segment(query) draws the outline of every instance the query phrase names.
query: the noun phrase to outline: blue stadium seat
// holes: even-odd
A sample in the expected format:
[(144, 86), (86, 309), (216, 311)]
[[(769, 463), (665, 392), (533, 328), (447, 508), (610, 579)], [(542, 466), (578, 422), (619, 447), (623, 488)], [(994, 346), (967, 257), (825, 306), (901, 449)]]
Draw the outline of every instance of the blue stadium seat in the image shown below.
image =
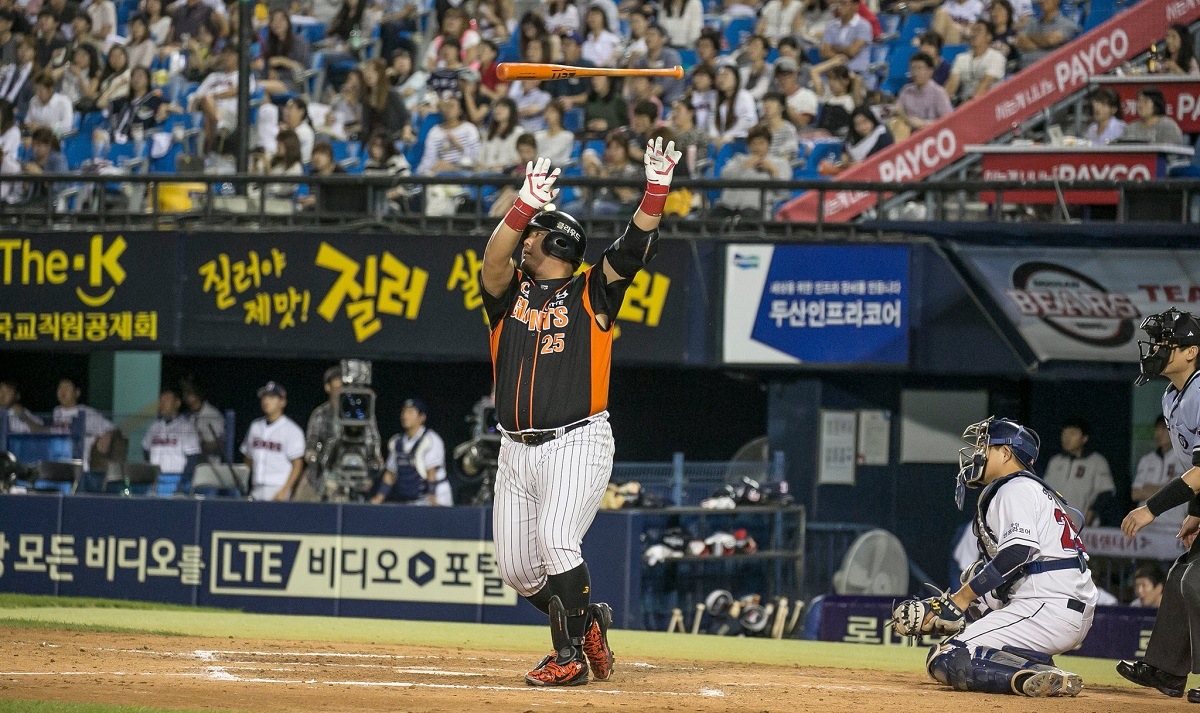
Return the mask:
[(908, 81), (908, 64), (911, 58), (916, 52), (916, 48), (909, 45), (905, 45), (898, 42), (892, 42), (888, 58), (888, 73), (882, 87), (886, 91), (896, 96), (899, 91)]
[(723, 33), (723, 41), (726, 49), (731, 51), (735, 50), (743, 44), (746, 38), (753, 34), (756, 22), (756, 18), (750, 17), (732, 19), (725, 27)]
[(101, 112), (97, 111), (93, 111), (82, 114), (79, 125), (79, 133), (84, 134), (90, 137), (95, 128), (104, 123), (105, 118)]
[(23, 433), (19, 434), (9, 434), (5, 446), (5, 450), (10, 451), (18, 462), (27, 464), (41, 461), (70, 461), (74, 456), (74, 446), (71, 435), (66, 434), (36, 433)]
[(580, 132), (584, 126), (584, 110), (580, 107), (576, 107), (564, 113), (563, 118), (563, 125), (565, 129), (574, 133)]
[(182, 474), (168, 473), (161, 473), (159, 477), (154, 494), (160, 497), (170, 497), (179, 492), (186, 492), (187, 488), (183, 483)]
[(362, 173), (363, 169), (363, 160), (358, 142), (346, 141), (335, 141), (330, 142), (333, 153), (335, 163), (339, 164), (349, 173), (353, 174)]
[(175, 173), (179, 155), (183, 153), (183, 146), (174, 142), (165, 155), (150, 160), (150, 171), (156, 173)]
[(517, 34), (514, 32), (509, 42), (499, 48), (498, 57), (498, 62), (514, 62), (520, 60), (520, 54)]
[(826, 159), (836, 159), (844, 150), (843, 142), (836, 140), (815, 142), (808, 156), (804, 167), (799, 177), (807, 179), (819, 179), (824, 177), (819, 174), (818, 169), (822, 161)]
[(65, 138), (62, 143), (62, 150), (67, 161), (68, 166), (72, 171), (78, 170), (83, 163), (92, 158), (92, 138), (91, 134), (76, 133)]
[(968, 44), (958, 44), (956, 45), (949, 45), (943, 46), (941, 53), (941, 57), (952, 64), (957, 56), (968, 49)]
[(689, 70), (697, 64), (698, 58), (695, 50), (690, 48), (681, 48), (677, 50), (681, 59), (682, 65), (686, 71)]
[(900, 41), (911, 45), (912, 40), (924, 32), (931, 27), (933, 18), (932, 13), (921, 13), (908, 16), (904, 21), (900, 31)]
[(317, 43), (325, 38), (326, 30), (326, 24), (314, 23), (301, 26), (298, 28), (304, 35), (310, 44)]

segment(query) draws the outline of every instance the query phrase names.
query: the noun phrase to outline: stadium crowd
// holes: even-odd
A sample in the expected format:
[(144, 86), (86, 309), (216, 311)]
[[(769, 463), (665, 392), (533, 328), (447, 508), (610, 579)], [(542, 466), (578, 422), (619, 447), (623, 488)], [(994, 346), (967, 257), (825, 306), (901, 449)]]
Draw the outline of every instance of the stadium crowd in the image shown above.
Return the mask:
[[(456, 212), (471, 193), (451, 180), (418, 193), (400, 181), (406, 175), (515, 174), (535, 155), (549, 155), (573, 175), (612, 177), (632, 176), (647, 138), (665, 134), (685, 148), (686, 174), (770, 180), (834, 175), (953, 111), (1081, 32), (1084, 9), (1062, 0), (917, 0), (904, 3), (872, 0), (661, 0), (550, 0), (517, 17), (512, 0), (299, 0), (255, 5), (251, 62), (252, 115), (247, 123), (238, 116), (238, 16), (236, 3), (219, 0), (21, 0), (0, 0), (0, 173), (231, 172), (239, 132), (248, 132), (252, 173), (279, 176), (357, 172), (396, 177), (387, 197), (390, 208), (436, 215)], [(1137, 101), (1138, 120), (1125, 125), (1116, 96), (1103, 88), (1092, 95), (1086, 141), (1187, 142), (1166, 112), (1162, 93), (1149, 87)], [(624, 67), (687, 67), (685, 79), (648, 78), (500, 82), (495, 67), (502, 60)], [(363, 192), (278, 183), (250, 187), (247, 196), (228, 196), (225, 206), (312, 207), (366, 208)], [(1149, 59), (1145, 71), (1200, 74), (1191, 33), (1174, 24)], [(620, 188), (569, 190), (563, 201), (585, 214), (629, 210), (636, 197)], [(729, 190), (720, 196), (717, 208), (730, 215), (762, 211), (757, 192)], [(41, 183), (11, 181), (0, 185), (0, 198), (9, 203), (45, 200)], [(510, 190), (483, 193), (492, 214), (502, 215), (513, 198)], [(681, 189), (667, 212), (685, 216), (700, 199)], [(782, 191), (765, 202), (767, 209), (788, 195)]]

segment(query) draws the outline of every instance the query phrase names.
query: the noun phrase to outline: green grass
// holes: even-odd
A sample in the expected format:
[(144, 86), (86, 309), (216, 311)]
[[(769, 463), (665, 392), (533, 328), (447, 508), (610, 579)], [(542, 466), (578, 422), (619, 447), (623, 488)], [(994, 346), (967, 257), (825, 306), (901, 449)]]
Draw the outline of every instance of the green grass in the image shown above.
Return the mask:
[(215, 608), (142, 601), (122, 600), (85, 597), (63, 597), (10, 593), (0, 593), (0, 612), (6, 609), (43, 608), (51, 607), (56, 608), (102, 608), (136, 610), (185, 611), (229, 611)]
[[(173, 713), (202, 713), (199, 711), (156, 708), (137, 706), (118, 706), (88, 703), (70, 703), (64, 702), (0, 700), (0, 713), (157, 713), (169, 711)], [(214, 713), (210, 710), (204, 713)]]
[[(501, 649), (540, 655), (550, 646), (545, 627), (259, 614), (131, 602), (128, 608), (120, 601), (2, 595), (0, 601), (0, 625), (220, 638), (329, 641), (388, 645), (441, 647), (468, 651)], [(880, 646), (789, 640), (746, 639), (637, 631), (614, 631), (610, 638), (621, 659), (628, 661), (665, 658), (704, 661), (725, 661), (798, 667), (823, 667), (896, 671), (922, 671), (926, 649), (897, 646)], [(1059, 664), (1079, 674), (1092, 685), (1129, 685), (1115, 673), (1113, 661), (1078, 657), (1059, 657)]]

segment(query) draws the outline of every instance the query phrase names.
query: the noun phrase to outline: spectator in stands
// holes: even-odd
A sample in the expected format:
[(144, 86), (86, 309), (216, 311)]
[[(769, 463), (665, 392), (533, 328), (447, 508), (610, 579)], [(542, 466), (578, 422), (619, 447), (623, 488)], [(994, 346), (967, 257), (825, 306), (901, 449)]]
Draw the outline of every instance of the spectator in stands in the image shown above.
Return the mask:
[[(19, 388), (13, 381), (0, 381), (0, 411), (7, 411), (8, 429), (9, 434), (20, 433), (28, 433), (40, 431), (44, 425), (42, 419), (31, 412), (20, 402), (21, 394)], [(11, 115), (11, 106), (8, 111)], [(0, 108), (0, 113), (4, 112)]]
[(427, 51), (425, 62), (425, 69), (430, 71), (437, 66), (438, 51), (442, 43), (449, 39), (455, 40), (458, 44), (461, 62), (465, 65), (470, 65), (478, 61), (478, 53), (477, 46), (481, 39), (477, 31), (469, 27), (467, 14), (460, 8), (452, 7), (447, 10), (443, 24), (441, 34), (434, 38)]
[(478, 89), (484, 101), (488, 103), (493, 103), (507, 94), (509, 82), (500, 82), (497, 74), (498, 62), (498, 48), (492, 41), (484, 39), (479, 43), (479, 65), (480, 81)]
[(578, 32), (582, 27), (582, 21), (579, 11), (573, 0), (546, 0), (541, 6), (541, 14), (546, 25), (548, 32), (561, 35), (572, 32)]
[(149, 69), (153, 63), (158, 52), (158, 47), (149, 33), (145, 18), (139, 15), (129, 19), (129, 37), (126, 46), (129, 56), (129, 62), (132, 67), (141, 67)]
[(135, 126), (140, 127), (143, 136), (149, 136), (156, 127), (170, 115), (170, 105), (162, 99), (161, 91), (153, 88), (148, 70), (143, 67), (135, 67), (130, 72), (129, 91), (126, 96), (113, 101), (110, 106), (107, 121), (96, 129), (93, 139), (93, 143), (127, 143)]
[(1095, 451), (1085, 452), (1090, 436), (1089, 424), (1082, 419), (1071, 419), (1064, 423), (1060, 435), (1062, 452), (1051, 458), (1046, 467), (1044, 480), (1061, 495), (1067, 503), (1085, 515), (1085, 524), (1093, 524), (1096, 520), (1095, 506), (1101, 495), (1115, 493), (1115, 488), (1108, 462), (1103, 455)]
[(397, 150), (395, 143), (385, 133), (377, 132), (368, 139), (366, 146), (367, 159), (364, 165), (363, 174), (368, 175), (399, 177), (411, 175), (411, 167), (405, 156)]
[(97, 87), (99, 92), (94, 104), (98, 110), (111, 112), (113, 102), (128, 96), (130, 79), (131, 74), (127, 51), (123, 45), (115, 44), (109, 51), (105, 67), (100, 75)]
[(306, 0), (301, 3), (302, 14), (312, 17), (322, 24), (327, 26), (332, 23), (343, 4), (340, 0)]
[(12, 104), (18, 114), (24, 115), (35, 92), (36, 78), (40, 71), (35, 63), (36, 49), (35, 41), (30, 37), (23, 37), (17, 47), (17, 60), (15, 64), (5, 65), (0, 71), (0, 98)]
[(89, 0), (84, 9), (91, 21), (92, 25), (91, 35), (107, 49), (114, 45), (110, 38), (115, 36), (117, 28), (117, 16), (116, 7), (112, 0)]
[(1006, 61), (1006, 73), (1013, 73), (1019, 69), (1020, 61), (1020, 54), (1014, 45), (1019, 30), (1014, 15), (1013, 5), (1007, 0), (993, 0), (989, 10), (989, 18), (992, 23), (995, 35), (991, 46), (1003, 55)]
[(647, 77), (631, 77), (626, 80), (626, 102), (629, 108), (629, 113), (626, 124), (632, 124), (636, 106), (643, 101), (648, 101), (656, 107), (657, 113), (655, 121), (662, 115), (662, 102), (654, 92), (654, 83)]
[[(647, 49), (646, 55), (633, 65), (637, 68), (669, 68), (682, 65), (682, 60), (678, 51), (667, 46), (667, 32), (660, 24), (653, 23), (646, 30), (645, 38)], [(652, 90), (663, 106), (669, 106), (674, 100), (683, 95), (685, 88), (684, 80), (671, 77), (658, 77), (652, 81)]]
[[(703, 7), (700, 0), (664, 0), (658, 18), (658, 22), (667, 34), (669, 46), (676, 48), (692, 48), (697, 41), (703, 28)], [(800, 0), (791, 0), (795, 3)]]
[(310, 50), (308, 41), (303, 34), (296, 32), (287, 13), (282, 10), (275, 10), (270, 13), (262, 59), (255, 62), (260, 82), (268, 100), (271, 95), (303, 93), (306, 89), (303, 83), (303, 73), (307, 70), (310, 63)]
[(15, 13), (6, 9), (0, 9), (0, 65), (11, 65), (17, 63), (17, 48), (21, 36), (13, 32)]
[(1121, 138), (1122, 143), (1137, 143), (1187, 145), (1180, 128), (1176, 122), (1166, 115), (1166, 101), (1161, 89), (1156, 86), (1142, 87), (1136, 98), (1136, 108), (1139, 119), (1127, 125)]
[(941, 36), (930, 29), (918, 37), (918, 52), (926, 54), (933, 58), (937, 64), (933, 76), (933, 81), (938, 84), (944, 86), (948, 80), (952, 66), (942, 55), (943, 42)]
[(36, 54), (35, 59), (36, 65), (43, 68), (60, 65), (68, 61), (65, 51), (67, 44), (67, 39), (59, 30), (60, 25), (54, 14), (45, 8), (38, 14), (35, 35)]
[(1193, 38), (1187, 26), (1180, 24), (1174, 24), (1169, 27), (1165, 37), (1165, 52), (1158, 66), (1158, 72), (1164, 73), (1194, 75), (1200, 75), (1200, 64), (1197, 60)]
[(425, 176), (440, 173), (452, 173), (470, 170), (475, 166), (478, 159), (481, 143), (479, 131), (475, 125), (464, 120), (464, 113), (461, 98), (451, 96), (442, 98), (439, 106), (442, 117), (442, 123), (431, 128), (426, 137), (424, 152), (417, 170), (418, 175)]
[(820, 100), (820, 119), (817, 127), (837, 136), (843, 135), (850, 128), (850, 116), (858, 104), (855, 88), (858, 84), (857, 76), (848, 71), (844, 65), (829, 66), (829, 62), (822, 62), (811, 69), (813, 87)]
[(721, 17), (724, 24), (728, 24), (730, 19), (754, 17), (757, 15), (757, 3), (752, 0), (721, 0), (722, 10)]
[(421, 12), (421, 3), (417, 0), (385, 0), (379, 3), (381, 15), (378, 22), (380, 38), (380, 46), (382, 57), (386, 58), (391, 57), (396, 50), (402, 47), (412, 48), (412, 41), (405, 38), (405, 33), (409, 34), (419, 32), (418, 23)]
[(290, 499), (303, 471), (305, 441), (303, 433), (297, 424), (284, 414), (287, 403), (286, 391), (277, 382), (271, 381), (257, 391), (264, 417), (253, 421), (240, 449), (246, 464), (251, 469), (251, 498), (258, 501), (285, 501)]
[[(1183, 470), (1173, 456), (1171, 436), (1165, 417), (1159, 413), (1154, 427), (1155, 449), (1145, 454), (1139, 459), (1131, 489), (1131, 500), (1141, 506), (1146, 505), (1146, 501), (1165, 485), (1181, 475)], [(1179, 532), (1187, 512), (1186, 506), (1180, 505), (1157, 516), (1148, 528), (1173, 536)]]
[(98, 87), (100, 70), (96, 53), (88, 46), (80, 46), (75, 49), (70, 63), (50, 72), (59, 76), (59, 90), (70, 102), (73, 107), (84, 113), (97, 109), (96, 101), (98, 94)]
[(361, 69), (355, 67), (348, 74), (340, 89), (333, 97), (323, 118), (318, 119), (319, 126), (315, 127), (318, 134), (340, 140), (354, 140), (358, 138), (363, 111), (363, 77)]
[(480, 33), (481, 39), (491, 41), (497, 46), (506, 45), (517, 25), (511, 0), (480, 0), (476, 5), (475, 9), (476, 29)]
[(591, 88), (587, 101), (584, 106), (584, 126), (591, 135), (605, 135), (608, 131), (623, 126), (628, 120), (627, 106), (617, 85), (617, 80), (604, 76), (591, 77)]
[(218, 409), (208, 402), (201, 386), (191, 377), (180, 380), (180, 391), (184, 404), (188, 407), (188, 419), (199, 435), (202, 453), (212, 460), (220, 461), (224, 451), (225, 437), (225, 418)]
[(867, 70), (869, 59), (869, 50), (873, 37), (871, 25), (858, 14), (858, 0), (832, 0), (835, 11), (835, 18), (826, 25), (819, 55), (826, 60), (837, 59), (851, 71), (857, 74), (862, 74)]
[(106, 47), (104, 43), (99, 41), (92, 35), (93, 23), (89, 15), (81, 13), (75, 17), (71, 24), (71, 32), (67, 44), (65, 54), (68, 58), (73, 56), (76, 48), (86, 46), (92, 49), (94, 54), (100, 57), (106, 53)]
[(946, 90), (932, 80), (936, 64), (933, 58), (923, 53), (917, 53), (909, 60), (909, 75), (913, 81), (901, 88), (893, 113), (893, 124), (901, 129), (893, 129), (893, 134), (901, 139), (952, 112), (953, 108)]
[[(719, 172), (722, 179), (762, 180), (773, 180), (780, 181), (790, 179), (792, 171), (786, 159), (770, 154), (771, 132), (766, 126), (759, 125), (750, 129), (747, 136), (748, 153), (739, 153), (732, 157)], [(786, 191), (754, 189), (727, 189), (722, 190), (719, 201), (714, 207), (712, 213), (716, 217), (727, 217), (738, 216), (758, 220), (770, 215), (775, 204), (788, 196)]]
[(753, 35), (747, 39), (745, 47), (745, 56), (749, 58), (749, 63), (739, 68), (741, 85), (757, 102), (761, 102), (769, 89), (773, 74), (772, 66), (765, 61), (770, 48), (769, 42), (766, 37), (759, 35)]
[(65, 134), (73, 129), (74, 113), (71, 102), (67, 97), (55, 90), (56, 83), (53, 76), (47, 71), (43, 71), (36, 80), (34, 96), (31, 98), (25, 118), (26, 127), (32, 131), (38, 128), (47, 128), (57, 137)]
[[(629, 138), (626, 130), (611, 131), (606, 138), (603, 158), (593, 149), (585, 149), (581, 158), (584, 176), (609, 179), (636, 179), (642, 172), (642, 166), (633, 163), (629, 156)], [(622, 214), (634, 208), (639, 198), (639, 189), (621, 186), (606, 186), (598, 189), (592, 188), (582, 189), (580, 199), (567, 204), (562, 210), (576, 216), (607, 215)]]
[(646, 55), (648, 49), (645, 37), (653, 12), (648, 6), (642, 5), (635, 8), (628, 16), (629, 30), (621, 45), (616, 52), (617, 65), (621, 67), (634, 67), (638, 61)]
[[(43, 126), (33, 130), (30, 141), (31, 145), (31, 154), (29, 160), (23, 163), (21, 173), (30, 176), (40, 176), (45, 174), (68, 173), (69, 169), (66, 159), (61, 150), (61, 144), (58, 138), (49, 128)], [(32, 181), (28, 183), (27, 202), (33, 205), (45, 205), (47, 193), (56, 198), (67, 186), (60, 183), (48, 184), (42, 181)], [(64, 206), (58, 205), (57, 209), (62, 210)]]
[(807, 130), (818, 112), (818, 99), (813, 91), (800, 85), (797, 62), (789, 57), (782, 57), (775, 63), (775, 82), (777, 89), (785, 98), (786, 118), (795, 125), (798, 131)]
[[(590, 85), (587, 78), (581, 77), (572, 77), (546, 82), (543, 86), (555, 99), (561, 102), (564, 111), (583, 106), (587, 101)], [(577, 33), (569, 33), (562, 36), (561, 43), (563, 54), (563, 64), (568, 66), (585, 67), (594, 67), (593, 63), (582, 56), (583, 38)]]
[(630, 123), (630, 131), (628, 132), (630, 160), (635, 163), (642, 163), (647, 142), (659, 124), (659, 118), (661, 114), (659, 106), (648, 100), (644, 99), (635, 104)]
[(427, 102), (426, 94), (428, 74), (422, 70), (414, 67), (412, 54), (407, 49), (401, 48), (394, 53), (391, 67), (389, 73), (393, 87), (403, 100), (407, 109), (411, 112), (418, 112), (418, 108)]
[(549, 43), (546, 53), (547, 59), (538, 61), (550, 61), (549, 58), (559, 56), (558, 45), (558, 36), (550, 33), (543, 19), (537, 12), (529, 11), (522, 16), (518, 25), (518, 52), (523, 61), (528, 61), (526, 58), (528, 47), (531, 43)]
[(170, 42), (172, 35), (172, 17), (163, 13), (163, 0), (145, 0), (144, 20), (150, 35), (156, 45), (162, 47)]
[(1022, 52), (1021, 61), (1023, 66), (1028, 66), (1043, 57), (1051, 51), (1063, 45), (1079, 34), (1080, 28), (1071, 20), (1062, 15), (1059, 8), (1060, 0), (1038, 0), (1042, 13), (1041, 19), (1029, 24), (1028, 29), (1018, 34), (1015, 40), (1015, 47)]
[[(479, 126), (485, 125), (494, 102), (490, 101), (480, 93), (480, 75), (475, 69), (465, 68), (458, 72), (458, 91), (463, 98), (468, 120)], [(511, 92), (511, 82), (508, 88)], [(508, 90), (504, 96), (508, 97)]]
[(862, 105), (855, 109), (851, 116), (851, 125), (847, 136), (844, 156), (842, 162), (842, 168), (847, 168), (861, 162), (870, 156), (894, 144), (894, 139), (869, 106)]
[(1157, 609), (1161, 603), (1165, 578), (1162, 568), (1156, 563), (1152, 562), (1138, 566), (1134, 574), (1134, 588), (1136, 597), (1130, 606)]
[[(26, 14), (28, 7), (24, 10), (19, 9), (12, 0), (3, 0), (0, 4), (0, 13), (6, 17), (10, 23), (9, 29), (13, 35), (18, 37), (31, 35), (33, 27), (29, 18)], [(11, 55), (5, 58), (0, 58), (7, 61), (12, 61)]]
[(172, 16), (170, 43), (176, 45), (183, 45), (188, 39), (198, 37), (202, 27), (207, 26), (213, 13), (212, 7), (202, 0), (185, 0), (181, 3), (177, 3), (176, 8)]
[(555, 99), (547, 104), (544, 114), (547, 127), (532, 134), (535, 140), (536, 156), (543, 156), (549, 158), (555, 166), (563, 166), (571, 160), (575, 138), (574, 134), (563, 127), (564, 108), (565, 104), (562, 99)]
[(802, 10), (806, 4), (805, 0), (768, 0), (762, 7), (756, 29), (756, 33), (769, 39), (772, 45), (776, 45), (786, 37), (790, 37), (800, 30), (803, 24)]
[(308, 104), (302, 97), (297, 96), (290, 99), (286, 102), (282, 110), (282, 119), (280, 123), (281, 129), (293, 131), (296, 135), (300, 146), (300, 155), (303, 163), (308, 163), (311, 158), (312, 149), (315, 144), (315, 131), (308, 113)]
[[(232, 135), (239, 127), (237, 108), (238, 65), (238, 51), (236, 45), (230, 44), (223, 48), (220, 57), (220, 70), (208, 75), (189, 99), (191, 110), (200, 112), (204, 115), (205, 150), (222, 152), (232, 149), (235, 142), (231, 141)], [(254, 91), (255, 79), (250, 76), (250, 88)]]
[(956, 57), (952, 66), (950, 77), (945, 86), (946, 92), (958, 105), (984, 94), (996, 83), (1003, 80), (1005, 73), (1005, 59), (1002, 54), (991, 47), (995, 33), (990, 21), (978, 20), (972, 27), (969, 48)]
[(362, 59), (362, 49), (365, 43), (363, 18), (367, 0), (344, 0), (333, 19), (328, 25), (324, 42), (330, 51), (325, 58), (326, 63), (345, 58)]
[[(524, 133), (517, 138), (516, 144), (518, 155), (518, 163), (508, 171), (508, 175), (517, 178), (524, 178), (526, 168), (529, 162), (535, 161), (538, 156), (551, 157), (547, 152), (539, 151), (537, 140), (532, 134)], [(498, 193), (489, 210), (489, 216), (499, 218), (504, 216), (512, 206), (517, 196), (517, 191), (510, 186), (505, 186)]]
[(715, 88), (716, 75), (714, 71), (706, 66), (697, 66), (693, 74), (690, 83), (689, 99), (696, 112), (696, 124), (707, 131), (711, 124), (717, 102), (717, 92)]
[(511, 98), (505, 97), (500, 100), (492, 107), (490, 123), (487, 128), (486, 135), (481, 144), (479, 159), (476, 167), (478, 171), (489, 173), (503, 173), (517, 163), (516, 140), (522, 132), (518, 132), (519, 118), (516, 105)]
[(770, 92), (765, 96), (762, 104), (763, 108), (763, 124), (771, 133), (769, 153), (774, 156), (779, 156), (790, 162), (798, 156), (799, 148), (798, 133), (796, 128), (786, 117), (786, 98), (782, 93)]
[(947, 0), (935, 11), (932, 29), (941, 36), (945, 44), (960, 44), (969, 33), (973, 24), (984, 17), (984, 6), (981, 0)]
[[(310, 194), (299, 201), (302, 206), (308, 208), (315, 208), (319, 212), (332, 212), (344, 214), (368, 213), (367, 192), (360, 187), (346, 184), (318, 184), (310, 185)], [(322, 141), (315, 144), (313, 150), (310, 175), (322, 177), (346, 175), (345, 169), (337, 163), (334, 158), (332, 146), (327, 142)]]
[(594, 5), (588, 9), (585, 15), (586, 32), (580, 55), (595, 66), (614, 66), (617, 48), (621, 45), (621, 37), (611, 30), (606, 15), (602, 9)]
[[(15, 118), (14, 107), (10, 102), (4, 99), (0, 99), (0, 173), (12, 175), (20, 173), (21, 169), (20, 153), (22, 144), (21, 127)], [(9, 204), (18, 202), (22, 197), (21, 184), (12, 182), (2, 182), (0, 186), (0, 203)]]
[(716, 75), (717, 101), (712, 116), (709, 132), (718, 149), (731, 141), (745, 139), (749, 131), (758, 121), (755, 103), (751, 95), (740, 87), (740, 77), (734, 66), (723, 64)]
[(1087, 127), (1084, 138), (1093, 145), (1106, 145), (1121, 138), (1124, 133), (1126, 125), (1124, 121), (1117, 117), (1120, 111), (1120, 98), (1111, 88), (1103, 87), (1092, 93), (1090, 100), (1093, 122)]
[(695, 50), (697, 57), (697, 64), (690, 70), (692, 75), (702, 67), (708, 69), (714, 77), (718, 67), (718, 60), (720, 56), (721, 37), (719, 33), (710, 28), (704, 28), (695, 44)]
[(190, 483), (192, 473), (201, 456), (200, 437), (186, 416), (181, 415), (182, 398), (174, 389), (168, 388), (161, 391), (158, 401), (158, 418), (150, 426), (143, 437), (142, 448), (146, 462), (157, 465), (162, 473), (182, 474), (181, 483)]
[(685, 96), (675, 101), (667, 124), (675, 133), (676, 148), (683, 154), (682, 162), (688, 176), (694, 174), (696, 161), (707, 157), (710, 141), (707, 131), (697, 124), (696, 111), (689, 98)]
[(515, 103), (518, 110), (519, 121), (523, 130), (530, 133), (545, 128), (545, 122), (542, 114), (546, 106), (552, 99), (551, 95), (543, 89), (540, 81), (532, 80), (520, 80), (511, 83), (508, 95)]
[[(76, 417), (83, 417), (84, 440), (82, 445), (83, 467), (85, 472), (89, 470), (90, 458), (93, 447), (99, 454), (108, 454), (111, 448), (115, 426), (97, 410), (81, 403), (82, 389), (70, 378), (61, 378), (57, 385), (56, 394), (59, 405), (52, 410), (52, 430), (58, 433), (71, 434)], [(33, 138), (35, 158), (39, 151), (39, 145), (45, 150), (57, 144), (57, 138), (44, 128), (36, 131)], [(62, 170), (65, 171), (65, 159), (61, 159)], [(44, 172), (52, 172), (48, 167)]]
[(403, 99), (399, 93), (392, 91), (386, 73), (386, 65), (382, 59), (377, 58), (366, 61), (361, 67), (363, 87), (362, 95), (361, 122), (359, 133), (364, 140), (377, 132), (383, 132), (394, 140), (406, 138), (406, 130), (411, 131), (409, 123), (410, 115)]
[(50, 13), (61, 26), (69, 26), (75, 17), (79, 12), (79, 4), (71, 0), (47, 0), (42, 6), (42, 11), (46, 11)]

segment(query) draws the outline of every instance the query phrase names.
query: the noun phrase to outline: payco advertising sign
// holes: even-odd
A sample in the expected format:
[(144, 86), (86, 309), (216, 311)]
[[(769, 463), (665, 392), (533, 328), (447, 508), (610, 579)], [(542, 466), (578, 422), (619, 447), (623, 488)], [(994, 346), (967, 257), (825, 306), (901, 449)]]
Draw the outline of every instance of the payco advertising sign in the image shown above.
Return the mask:
[(1200, 310), (1200, 251), (1147, 249), (1122, 249), (1050, 248), (1022, 249), (958, 245), (954, 248), (1010, 320), (1040, 361), (1071, 360), (1135, 363), (1138, 357), (1139, 324), (1145, 317), (1173, 307), (1194, 313)]
[(782, 246), (734, 244), (727, 246), (725, 273), (723, 359), (728, 363), (779, 364), (799, 363), (846, 364), (854, 363), (905, 364), (908, 359), (909, 248), (905, 246)]

